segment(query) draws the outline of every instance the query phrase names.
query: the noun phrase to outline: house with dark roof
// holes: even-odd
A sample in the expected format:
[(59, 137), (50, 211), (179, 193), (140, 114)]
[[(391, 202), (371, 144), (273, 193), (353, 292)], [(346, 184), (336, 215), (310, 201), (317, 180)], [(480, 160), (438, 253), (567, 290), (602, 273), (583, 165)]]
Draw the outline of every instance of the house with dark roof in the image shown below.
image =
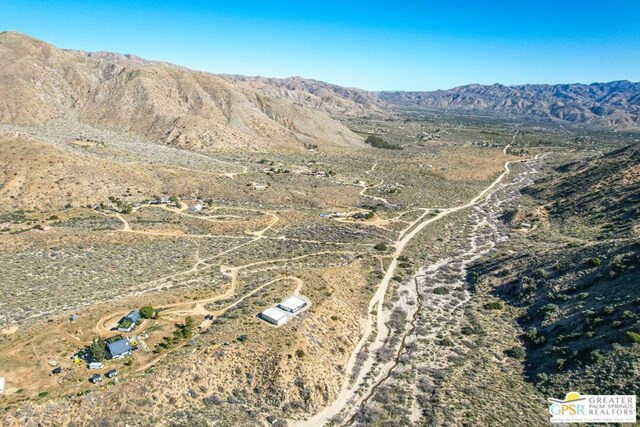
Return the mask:
[(123, 338), (116, 341), (110, 342), (106, 344), (107, 354), (110, 359), (121, 359), (131, 354), (131, 350), (132, 351), (130, 342), (127, 338)]

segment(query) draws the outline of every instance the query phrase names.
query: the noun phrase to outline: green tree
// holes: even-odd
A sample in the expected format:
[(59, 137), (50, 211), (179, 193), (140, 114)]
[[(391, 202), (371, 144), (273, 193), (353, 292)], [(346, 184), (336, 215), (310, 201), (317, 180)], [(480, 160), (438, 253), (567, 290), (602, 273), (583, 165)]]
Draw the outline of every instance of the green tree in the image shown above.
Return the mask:
[(98, 337), (99, 338), (95, 338), (89, 348), (89, 352), (93, 360), (100, 362), (106, 359), (106, 343), (102, 338)]
[(141, 307), (140, 312), (141, 316), (144, 318), (148, 319), (157, 318), (157, 313), (155, 309), (150, 305), (146, 305), (146, 306)]
[(187, 316), (185, 320), (185, 322), (181, 330), (183, 339), (188, 339), (192, 337), (193, 335), (193, 331), (195, 326), (195, 322), (193, 318), (191, 316)]

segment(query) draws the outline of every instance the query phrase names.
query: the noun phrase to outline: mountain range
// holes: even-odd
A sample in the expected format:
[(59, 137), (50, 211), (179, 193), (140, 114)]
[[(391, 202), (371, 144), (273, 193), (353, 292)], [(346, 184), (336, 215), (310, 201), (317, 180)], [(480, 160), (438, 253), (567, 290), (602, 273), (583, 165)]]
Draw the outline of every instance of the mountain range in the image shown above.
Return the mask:
[(219, 149), (281, 150), (302, 147), (307, 143), (340, 146), (359, 146), (363, 140), (335, 118), (350, 115), (388, 113), (400, 107), (480, 112), (511, 116), (529, 116), (564, 123), (574, 123), (615, 128), (637, 128), (640, 124), (640, 84), (623, 81), (607, 83), (556, 85), (487, 86), (473, 85), (431, 92), (373, 92), (297, 77), (282, 79), (215, 74), (190, 70), (173, 64), (145, 60), (135, 56), (104, 52), (91, 53), (57, 48), (47, 43), (19, 33), (8, 31), (0, 34), (0, 123), (36, 127), (63, 122), (70, 128), (76, 123), (135, 135), (176, 146), (198, 150)]
[(638, 127), (640, 123), (640, 84), (627, 81), (615, 81), (607, 83), (579, 84), (531, 84), (512, 86), (497, 84), (486, 86), (475, 84), (458, 87), (453, 89), (428, 92), (379, 92), (379, 98), (385, 102), (396, 105), (425, 107), (450, 110), (478, 111), (510, 115), (528, 116), (562, 122), (589, 124), (603, 127), (624, 128)]

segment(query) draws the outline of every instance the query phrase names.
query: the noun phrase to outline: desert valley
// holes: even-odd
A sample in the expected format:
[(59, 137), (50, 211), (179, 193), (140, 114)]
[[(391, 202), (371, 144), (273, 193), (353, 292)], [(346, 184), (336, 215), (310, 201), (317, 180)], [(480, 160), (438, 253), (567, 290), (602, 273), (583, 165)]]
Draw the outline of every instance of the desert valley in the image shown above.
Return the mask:
[(367, 426), (503, 425), (505, 419), (518, 413), (518, 425), (547, 425), (548, 399), (578, 388), (584, 394), (639, 394), (640, 375), (640, 84), (626, 81), (581, 85), (466, 86), (433, 92), (371, 92), (298, 77), (283, 79), (209, 73), (117, 53), (67, 50), (17, 32), (0, 32), (0, 374), (0, 424), (8, 426), (212, 425)]

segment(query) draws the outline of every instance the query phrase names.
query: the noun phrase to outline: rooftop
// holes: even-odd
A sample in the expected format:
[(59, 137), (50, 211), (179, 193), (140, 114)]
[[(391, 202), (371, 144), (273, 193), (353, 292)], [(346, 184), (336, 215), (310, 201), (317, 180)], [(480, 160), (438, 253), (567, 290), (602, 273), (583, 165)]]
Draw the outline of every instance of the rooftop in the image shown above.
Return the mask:
[(276, 321), (278, 321), (282, 319), (287, 317), (287, 313), (279, 309), (274, 307), (270, 307), (262, 312), (261, 314), (270, 318)]
[(300, 298), (295, 296), (291, 296), (280, 303), (279, 306), (283, 309), (291, 312), (295, 312), (303, 307), (307, 304), (304, 300)]
[(134, 310), (127, 314), (126, 318), (130, 319), (133, 323), (135, 323), (139, 320), (141, 319), (141, 315), (139, 311), (138, 310)]
[(107, 344), (107, 349), (112, 358), (114, 357), (126, 354), (131, 352), (131, 348), (130, 341), (125, 338)]

